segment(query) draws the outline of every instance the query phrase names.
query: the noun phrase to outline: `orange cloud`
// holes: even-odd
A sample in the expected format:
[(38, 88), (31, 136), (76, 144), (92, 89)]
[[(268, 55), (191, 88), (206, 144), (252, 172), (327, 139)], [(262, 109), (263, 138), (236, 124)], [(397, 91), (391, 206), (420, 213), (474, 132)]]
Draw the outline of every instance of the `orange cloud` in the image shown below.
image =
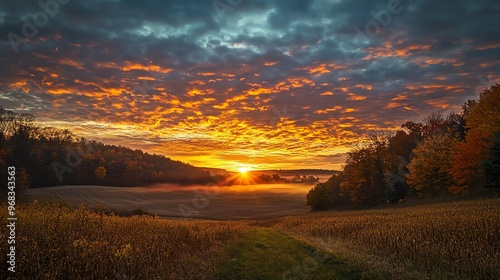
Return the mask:
[(249, 95), (257, 95), (266, 94), (270, 94), (274, 92), (276, 92), (276, 90), (272, 88), (255, 88), (257, 89), (252, 89), (245, 92)]
[(353, 108), (347, 108), (343, 110), (342, 113), (349, 113), (359, 111), (357, 109)]
[(279, 62), (275, 61), (269, 61), (271, 62), (266, 62), (262, 65), (267, 66), (273, 66), (277, 64)]
[[(400, 57), (405, 58), (410, 56), (414, 54), (414, 53), (425, 52), (429, 51), (432, 45), (433, 44), (419, 44), (411, 45), (404, 47), (393, 46), (392, 42), (387, 42), (382, 46), (370, 47), (366, 49), (367, 53), (370, 53), (365, 57), (361, 60), (371, 60), (376, 58), (385, 57)], [(397, 42), (400, 44), (403, 42)]]
[(216, 74), (213, 72), (200, 72), (198, 73), (197, 74), (197, 75), (204, 76), (204, 77), (209, 76), (213, 76)]
[(342, 107), (340, 106), (334, 106), (333, 108), (329, 108), (322, 110), (317, 110), (313, 112), (316, 114), (326, 114), (330, 112), (336, 111), (342, 109)]
[[(276, 93), (290, 89), (290, 86), (285, 82), (280, 82), (273, 87), (263, 87), (259, 84), (255, 83), (246, 83), (249, 85), (253, 87), (255, 87), (251, 89), (244, 92), (249, 95), (254, 95), (269, 94)], [(293, 80), (295, 81), (292, 81), (297, 83), (294, 85), (297, 85), (301, 82)], [(292, 85), (293, 87), (293, 82)]]
[(349, 98), (348, 96), (347, 100), (354, 101), (361, 101), (366, 99), (368, 97), (366, 96), (356, 95), (353, 93), (349, 93)]
[[(126, 60), (124, 64), (121, 68), (122, 71), (128, 71), (139, 70), (155, 72), (163, 73), (165, 74), (170, 72), (174, 69), (168, 68), (163, 68), (157, 65), (143, 65), (138, 63), (134, 63), (127, 61)], [(115, 64), (106, 64), (112, 66)]]
[(489, 45), (484, 45), (475, 47), (472, 49), (478, 50), (482, 50), (493, 49), (500, 48), (500, 44), (487, 44)]
[(389, 102), (385, 108), (386, 109), (391, 109), (403, 106), (402, 104), (395, 102), (390, 102), (390, 104)]
[(354, 87), (361, 88), (367, 90), (371, 90), (373, 89), (371, 85), (366, 85), (358, 84)]
[(58, 63), (64, 65), (69, 65), (74, 67), (80, 70), (84, 70), (85, 69), (80, 63), (75, 60), (65, 57), (59, 59)]
[(407, 100), (409, 98), (405, 95), (399, 94), (401, 95), (398, 95), (397, 97), (390, 99), (393, 101)]
[(291, 84), (292, 87), (296, 88), (300, 88), (307, 84), (311, 86), (315, 86), (315, 83), (311, 80), (307, 78), (301, 78), (295, 77), (297, 78), (290, 78), (286, 80)]
[(52, 88), (50, 89), (45, 90), (49, 93), (56, 95), (70, 94), (73, 93), (66, 88)]
[(449, 102), (445, 100), (427, 100), (426, 103), (433, 106), (434, 107), (442, 109), (446, 109), (449, 105)]
[(331, 73), (333, 69), (334, 70), (341, 69), (345, 67), (338, 65), (329, 63), (325, 63), (317, 64), (319, 63), (314, 63), (313, 65), (302, 68), (296, 68), (296, 70), (305, 70), (309, 72), (310, 74), (315, 75), (321, 75)]
[(419, 56), (419, 57), (412, 59), (411, 62), (419, 65), (420, 67), (425, 68), (429, 66), (430, 65), (435, 65), (439, 64), (450, 65), (456, 67), (464, 65), (464, 62), (460, 60), (460, 59), (456, 57), (452, 58), (440, 58)]
[(192, 81), (187, 82), (191, 85), (205, 85), (206, 83), (204, 81), (200, 80), (196, 80)]
[(213, 94), (214, 92), (214, 90), (212, 89), (206, 89), (202, 90), (194, 88), (192, 89), (191, 89), (186, 93), (190, 96), (205, 95)]
[(331, 96), (335, 94), (331, 91), (327, 91), (320, 94), (322, 96)]
[(139, 76), (138, 79), (140, 80), (144, 80), (155, 81), (157, 80), (153, 77), (149, 76)]
[(22, 88), (27, 85), (27, 82), (25, 81), (18, 81), (9, 85), (11, 86), (9, 87), (14, 88)]

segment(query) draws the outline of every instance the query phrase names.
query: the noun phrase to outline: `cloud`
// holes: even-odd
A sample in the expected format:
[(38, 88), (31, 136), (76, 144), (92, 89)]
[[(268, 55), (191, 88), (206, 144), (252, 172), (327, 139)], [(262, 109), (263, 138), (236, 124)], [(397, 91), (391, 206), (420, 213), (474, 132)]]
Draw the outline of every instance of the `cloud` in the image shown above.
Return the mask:
[(42, 10), (35, 0), (0, 4), (0, 53), (3, 66), (0, 70), (0, 102), (5, 108), (33, 113), (48, 123), (63, 124), (84, 136), (144, 149), (201, 165), (231, 168), (238, 162), (251, 161), (254, 165), (269, 168), (314, 167), (339, 168), (340, 162), (325, 155), (343, 155), (360, 136), (372, 130), (395, 129), (406, 120), (419, 120), (433, 110), (459, 111), (462, 103), (472, 96), (483, 81), (498, 81), (500, 66), (497, 61), (500, 50), (498, 15), (500, 8), (498, 1), (400, 1), (401, 13), (391, 15), (390, 22), (371, 36), (361, 36), (358, 31), (378, 20), (372, 15), (387, 8), (388, 1), (294, 1), (248, 0), (219, 16), (211, 1), (104, 1), (71, 1), (59, 7), (59, 11), (32, 37), (19, 43), (19, 53), (15, 52), (7, 35), (11, 32), (22, 36), (26, 20), (33, 22), (33, 15)]

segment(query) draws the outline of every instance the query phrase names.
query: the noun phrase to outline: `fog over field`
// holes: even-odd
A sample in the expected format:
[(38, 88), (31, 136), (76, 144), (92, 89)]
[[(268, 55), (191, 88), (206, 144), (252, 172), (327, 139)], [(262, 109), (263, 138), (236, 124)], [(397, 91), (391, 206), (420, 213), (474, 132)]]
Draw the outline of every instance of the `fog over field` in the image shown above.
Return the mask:
[(190, 217), (202, 219), (232, 220), (270, 218), (301, 214), (308, 212), (310, 208), (306, 205), (306, 193), (316, 184), (277, 184), (239, 185), (219, 187), (215, 186), (210, 187), (204, 186), (181, 186), (169, 184), (161, 184), (145, 187), (76, 186), (57, 186), (30, 190), (30, 194), (37, 198), (51, 198), (64, 200), (75, 205), (84, 204), (92, 207), (103, 205), (112, 210), (122, 213), (129, 213), (135, 209), (142, 209), (165, 218), (186, 217), (181, 210), (187, 212), (191, 211)]

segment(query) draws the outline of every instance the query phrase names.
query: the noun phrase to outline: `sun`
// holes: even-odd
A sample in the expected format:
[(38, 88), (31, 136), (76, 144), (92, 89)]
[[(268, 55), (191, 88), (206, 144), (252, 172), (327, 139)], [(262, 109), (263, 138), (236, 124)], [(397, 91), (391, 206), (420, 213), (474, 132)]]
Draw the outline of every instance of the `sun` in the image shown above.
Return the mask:
[(239, 167), (238, 170), (240, 173), (246, 173), (251, 170), (247, 167)]

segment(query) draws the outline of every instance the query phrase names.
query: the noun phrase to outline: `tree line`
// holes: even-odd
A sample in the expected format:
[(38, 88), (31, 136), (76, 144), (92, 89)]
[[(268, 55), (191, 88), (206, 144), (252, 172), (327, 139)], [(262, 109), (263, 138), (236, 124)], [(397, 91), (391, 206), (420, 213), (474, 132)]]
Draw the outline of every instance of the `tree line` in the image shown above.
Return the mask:
[(432, 112), (421, 122), (409, 121), (401, 125), (401, 130), (394, 132), (380, 132), (368, 134), (362, 143), (355, 145), (347, 155), (343, 171), (331, 177), (327, 182), (318, 184), (307, 193), (307, 204), (313, 210), (320, 210), (358, 206), (367, 207), (386, 202), (397, 202), (409, 197), (424, 197), (469, 194), (499, 194), (500, 188), (500, 84), (495, 84), (480, 93), (477, 99), (468, 101), (463, 104), (461, 113), (451, 113), (445, 117), (442, 112)]
[(214, 179), (218, 182), (219, 185), (229, 186), (236, 185), (261, 184), (277, 184), (300, 183), (310, 183), (319, 182), (319, 177), (307, 176), (305, 175), (301, 176), (297, 174), (290, 180), (285, 177), (282, 177), (278, 174), (269, 174), (263, 173), (256, 175), (257, 171), (252, 171), (245, 175), (238, 174), (237, 176), (228, 174), (223, 174), (213, 175)]
[(186, 163), (173, 160), (162, 155), (150, 154), (137, 149), (131, 149), (123, 146), (109, 145), (99, 142), (77, 137), (69, 130), (45, 126), (36, 120), (32, 114), (17, 113), (0, 107), (0, 169), (2, 188), (6, 186), (5, 182), (7, 166), (15, 166), (17, 171), (16, 179), (18, 188), (35, 187), (41, 187), (68, 184), (98, 184), (116, 186), (134, 186), (156, 183), (205, 184), (214, 182), (210, 173)]

